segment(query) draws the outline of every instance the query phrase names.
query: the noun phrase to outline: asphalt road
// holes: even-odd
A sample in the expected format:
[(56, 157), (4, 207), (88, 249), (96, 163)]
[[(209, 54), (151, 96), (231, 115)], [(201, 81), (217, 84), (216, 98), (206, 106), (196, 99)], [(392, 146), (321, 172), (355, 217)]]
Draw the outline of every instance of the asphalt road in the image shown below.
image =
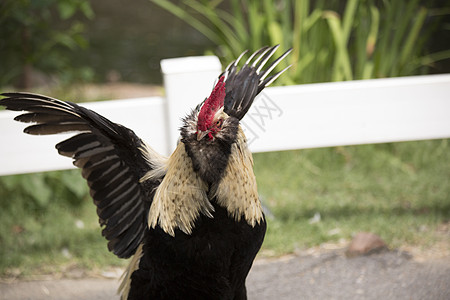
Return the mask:
[[(287, 257), (275, 260), (257, 260), (248, 277), (247, 284), (249, 299), (263, 300), (268, 299), (377, 299), (439, 299), (446, 300), (450, 299), (450, 258), (427, 261), (420, 263), (413, 260), (406, 254), (394, 251), (375, 254), (353, 258), (346, 258), (342, 251), (335, 251), (314, 256), (310, 255)], [(51, 299), (72, 300), (77, 299), (96, 300), (119, 299), (115, 292), (118, 286), (118, 279), (107, 279), (89, 278), (87, 279), (61, 279), (57, 280), (4, 283), (0, 283), (0, 299), (10, 300), (23, 299)]]

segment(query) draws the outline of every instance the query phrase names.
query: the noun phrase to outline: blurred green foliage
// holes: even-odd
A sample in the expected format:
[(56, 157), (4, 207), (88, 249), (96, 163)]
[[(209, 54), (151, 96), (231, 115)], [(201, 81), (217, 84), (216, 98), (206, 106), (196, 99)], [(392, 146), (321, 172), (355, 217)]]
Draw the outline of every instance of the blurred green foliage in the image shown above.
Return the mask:
[(46, 74), (57, 74), (59, 79), (63, 82), (67, 82), (77, 79), (88, 79), (92, 77), (92, 70), (84, 66), (73, 66), (68, 53), (86, 48), (89, 44), (83, 35), (85, 28), (81, 21), (75, 20), (74, 15), (80, 14), (89, 20), (95, 16), (88, 0), (2, 0), (0, 4), (0, 65), (4, 71), (0, 73), (0, 86), (15, 82), (18, 87), (29, 88), (31, 72), (38, 70)]
[(280, 44), (282, 49), (293, 48), (293, 53), (279, 66), (278, 71), (292, 63), (288, 76), (282, 76), (276, 83), (281, 84), (294, 84), (402, 76), (426, 73), (428, 67), (438, 60), (450, 57), (450, 49), (437, 53), (428, 54), (426, 46), (432, 34), (440, 24), (442, 15), (449, 14), (450, 10), (434, 9), (436, 1), (368, 0), (359, 1), (315, 0), (279, 0), (219, 1), (182, 0), (181, 3), (167, 0), (150, 0), (169, 11), (195, 28), (219, 47), (217, 53), (226, 65), (246, 49), (255, 50), (266, 45)]
[(64, 171), (37, 173), (31, 175), (27, 174), (4, 176), (0, 178), (0, 207), (7, 210), (14, 207), (18, 203), (24, 203), (24, 207), (32, 212), (38, 214), (44, 211), (55, 201), (66, 201), (70, 204), (76, 207), (81, 205), (82, 201), (88, 197), (88, 188), (85, 181), (81, 176), (79, 170)]

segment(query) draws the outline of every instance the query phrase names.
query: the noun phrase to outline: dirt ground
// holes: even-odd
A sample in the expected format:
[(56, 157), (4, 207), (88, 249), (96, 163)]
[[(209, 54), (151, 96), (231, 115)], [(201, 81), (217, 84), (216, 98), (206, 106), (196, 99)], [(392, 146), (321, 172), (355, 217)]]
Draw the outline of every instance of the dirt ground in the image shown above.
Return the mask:
[[(316, 253), (287, 256), (276, 259), (257, 259), (247, 279), (248, 298), (261, 300), (270, 299), (377, 299), (450, 299), (450, 257), (429, 258), (417, 260), (406, 252), (396, 251), (385, 251), (380, 253), (352, 258), (347, 258), (342, 249)], [(94, 300), (119, 299), (116, 290), (119, 284), (117, 279), (96, 278), (64, 279), (37, 280), (35, 281), (18, 281), (7, 283), (0, 283), (0, 299), (16, 300), (35, 299), (51, 299), (72, 300), (79, 299)]]

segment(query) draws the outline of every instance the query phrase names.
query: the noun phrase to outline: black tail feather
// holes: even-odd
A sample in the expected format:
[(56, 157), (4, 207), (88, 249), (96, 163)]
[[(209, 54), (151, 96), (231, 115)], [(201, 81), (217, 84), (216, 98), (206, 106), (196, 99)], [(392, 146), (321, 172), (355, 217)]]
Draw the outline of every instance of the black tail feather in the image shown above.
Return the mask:
[(278, 49), (279, 45), (269, 47), (264, 47), (253, 53), (239, 70), (237, 66), (239, 61), (246, 52), (246, 51), (241, 54), (236, 61), (232, 62), (219, 77), (224, 75), (226, 84), (226, 93), (224, 107), (225, 112), (229, 115), (238, 118), (239, 120), (243, 118), (250, 108), (256, 96), (267, 86), (279, 77), (287, 68), (273, 75), (269, 76), (272, 70), (290, 53), (292, 49), (288, 50), (264, 69), (265, 65)]

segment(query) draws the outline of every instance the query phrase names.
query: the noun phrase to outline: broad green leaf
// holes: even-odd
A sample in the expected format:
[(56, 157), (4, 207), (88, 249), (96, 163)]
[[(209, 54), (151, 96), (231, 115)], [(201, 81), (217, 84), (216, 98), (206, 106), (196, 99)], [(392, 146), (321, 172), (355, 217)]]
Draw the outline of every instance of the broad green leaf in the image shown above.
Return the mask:
[(268, 29), (269, 31), (270, 41), (272, 45), (281, 44), (282, 44), (283, 40), (283, 36), (281, 28), (279, 24), (275, 22), (270, 22), (269, 25)]
[(95, 15), (95, 14), (91, 7), (90, 2), (86, 1), (82, 1), (79, 7), (81, 11), (84, 15), (86, 17), (89, 19), (93, 19)]
[(60, 16), (63, 20), (67, 20), (68, 19), (74, 15), (77, 9), (77, 7), (75, 3), (70, 1), (60, 1), (58, 4), (58, 9)]

